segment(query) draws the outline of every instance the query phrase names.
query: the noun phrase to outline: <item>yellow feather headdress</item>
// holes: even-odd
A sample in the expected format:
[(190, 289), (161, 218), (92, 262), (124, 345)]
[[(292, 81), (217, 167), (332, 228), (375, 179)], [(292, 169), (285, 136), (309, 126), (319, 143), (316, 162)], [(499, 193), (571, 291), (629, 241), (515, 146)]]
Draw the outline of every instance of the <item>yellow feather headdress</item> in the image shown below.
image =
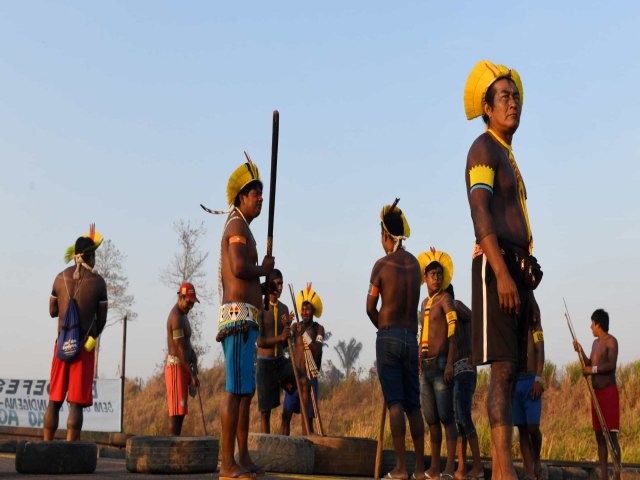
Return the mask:
[(301, 311), (302, 305), (305, 302), (309, 302), (313, 306), (314, 310), (314, 315), (316, 318), (320, 318), (322, 314), (323, 307), (322, 302), (319, 296), (311, 287), (311, 282), (308, 282), (306, 288), (306, 289), (300, 291), (296, 298), (296, 304), (298, 311)]
[(424, 283), (425, 268), (432, 262), (437, 262), (442, 266), (443, 272), (442, 290), (445, 290), (451, 283), (453, 275), (453, 265), (451, 257), (446, 252), (436, 251), (434, 247), (431, 247), (430, 250), (423, 252), (417, 256), (420, 266), (422, 277), (422, 283)]
[(238, 193), (248, 184), (254, 181), (261, 181), (261, 179), (258, 168), (251, 160), (248, 154), (244, 152), (247, 159), (247, 162), (238, 167), (231, 175), (228, 181), (226, 193), (228, 205), (232, 206)]
[(513, 80), (519, 92), (521, 105), (524, 96), (521, 78), (516, 71), (503, 65), (496, 65), (487, 60), (482, 60), (475, 65), (468, 77), (464, 91), (464, 106), (467, 119), (470, 120), (483, 115), (483, 104), (485, 100), (485, 95), (489, 87), (497, 80), (501, 78), (509, 78)]

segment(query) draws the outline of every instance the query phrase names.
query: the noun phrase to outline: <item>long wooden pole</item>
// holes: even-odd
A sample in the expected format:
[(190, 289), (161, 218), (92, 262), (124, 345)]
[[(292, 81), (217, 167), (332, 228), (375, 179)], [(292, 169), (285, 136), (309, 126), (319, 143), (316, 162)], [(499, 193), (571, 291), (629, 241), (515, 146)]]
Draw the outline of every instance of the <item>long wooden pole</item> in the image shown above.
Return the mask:
[(201, 414), (202, 424), (205, 437), (206, 436), (208, 436), (205, 419), (202, 401), (200, 391), (200, 387), (197, 387), (196, 391), (198, 397)]
[(126, 377), (125, 376), (126, 349), (126, 343), (127, 323), (128, 317), (125, 313), (123, 320), (123, 335), (122, 346), (121, 369), (121, 405), (120, 428), (120, 432), (124, 433), (123, 417), (124, 415), (124, 393)]
[(380, 421), (380, 425), (377, 445), (376, 458), (374, 472), (374, 479), (378, 480), (380, 471), (382, 453), (383, 447), (384, 433), (386, 421), (386, 412), (387, 410), (386, 403), (383, 396), (382, 405), (382, 411)]
[[(300, 384), (298, 372), (297, 367), (295, 363), (292, 344), (290, 336), (287, 338), (288, 344), (295, 380), (298, 393), (301, 405), (301, 412), (306, 410), (306, 406), (303, 401), (300, 392)], [(305, 429), (305, 433), (308, 437), (310, 435), (310, 431), (309, 422), (307, 415), (303, 413), (303, 424)]]
[[(267, 256), (272, 256), (273, 250), (273, 236), (274, 224), (275, 206), (276, 190), (277, 168), (279, 133), (279, 112), (274, 109), (273, 114), (272, 141), (271, 162), (270, 180), (269, 201), (268, 223), (267, 240)], [(264, 296), (264, 309), (269, 310), (269, 280), (267, 277), (267, 290)]]
[[(619, 460), (618, 453), (608, 428), (594, 389), (592, 383), (587, 376), (583, 375), (588, 387), (591, 397), (599, 422), (607, 443), (612, 454), (612, 459), (615, 471), (619, 474), (621, 471), (621, 465)], [(563, 298), (565, 309), (565, 316), (574, 342), (577, 342), (577, 338), (575, 332), (566, 303)], [(578, 352), (579, 358), (583, 371), (586, 365), (585, 361), (581, 352)]]

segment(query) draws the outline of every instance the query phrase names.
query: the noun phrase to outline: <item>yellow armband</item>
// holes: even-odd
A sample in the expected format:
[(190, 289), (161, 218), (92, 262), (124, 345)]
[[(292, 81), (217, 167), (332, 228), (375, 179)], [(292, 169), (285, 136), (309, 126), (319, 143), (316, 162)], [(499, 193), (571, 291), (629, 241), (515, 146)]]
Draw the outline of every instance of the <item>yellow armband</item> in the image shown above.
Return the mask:
[(183, 338), (184, 336), (184, 330), (182, 329), (176, 329), (172, 330), (172, 338), (175, 339)]
[(379, 288), (374, 285), (370, 283), (368, 291), (368, 295), (371, 296), (378, 297), (379, 295)]
[(542, 331), (537, 331), (533, 333), (533, 337), (534, 343), (539, 343), (544, 341), (544, 335)]
[(451, 311), (446, 314), (446, 318), (448, 327), (448, 338), (452, 337), (455, 333), (455, 330), (457, 318), (457, 314), (455, 311)]
[(473, 167), (469, 170), (470, 186), (469, 193), (478, 188), (482, 188), (487, 190), (491, 193), (493, 193), (493, 189), (495, 173), (494, 169), (486, 165), (478, 165)]

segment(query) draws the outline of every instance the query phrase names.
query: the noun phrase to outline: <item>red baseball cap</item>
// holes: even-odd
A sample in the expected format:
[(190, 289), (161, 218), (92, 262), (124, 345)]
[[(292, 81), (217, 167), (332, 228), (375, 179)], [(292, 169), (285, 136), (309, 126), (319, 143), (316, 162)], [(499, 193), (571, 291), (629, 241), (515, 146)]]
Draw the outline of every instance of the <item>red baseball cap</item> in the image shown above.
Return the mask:
[(195, 290), (194, 285), (188, 282), (184, 282), (180, 287), (178, 294), (182, 296), (186, 296), (192, 303), (199, 302), (198, 297), (197, 299)]

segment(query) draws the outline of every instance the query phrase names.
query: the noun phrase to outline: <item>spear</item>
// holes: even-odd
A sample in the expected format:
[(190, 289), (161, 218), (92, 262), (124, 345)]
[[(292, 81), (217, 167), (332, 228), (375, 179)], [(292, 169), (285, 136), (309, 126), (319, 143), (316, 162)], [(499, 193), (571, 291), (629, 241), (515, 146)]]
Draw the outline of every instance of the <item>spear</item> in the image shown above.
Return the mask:
[[(607, 426), (599, 403), (597, 398), (591, 381), (585, 375), (584, 377), (589, 390), (594, 408), (607, 443), (612, 454), (612, 459), (615, 471), (620, 475), (621, 467), (617, 450), (614, 445), (610, 432)], [(565, 309), (565, 317), (574, 342), (578, 343), (574, 328), (571, 320), (566, 302), (563, 297)], [(578, 354), (583, 371), (586, 365), (582, 354), (579, 350)]]

